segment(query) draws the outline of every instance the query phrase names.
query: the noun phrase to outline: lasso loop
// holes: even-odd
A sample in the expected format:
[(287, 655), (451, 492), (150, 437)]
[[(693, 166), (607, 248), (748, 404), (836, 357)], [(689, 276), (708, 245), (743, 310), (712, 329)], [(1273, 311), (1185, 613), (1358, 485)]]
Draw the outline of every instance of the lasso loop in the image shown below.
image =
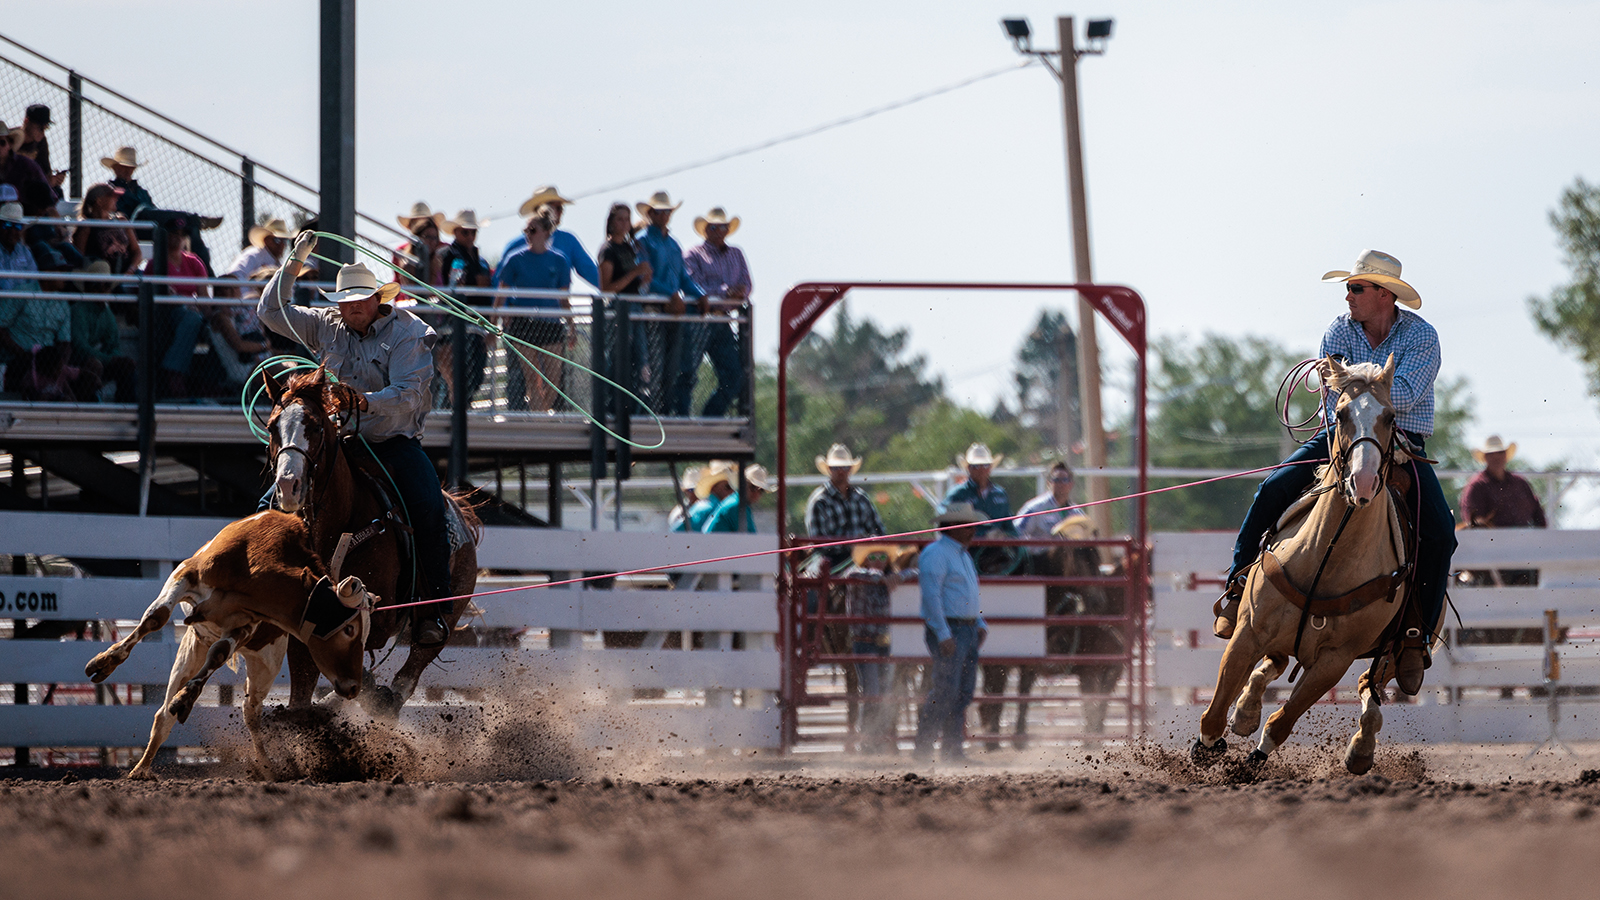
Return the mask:
[[(430, 298), (408, 290), (408, 295), (419, 302), (482, 329), (505, 343), (508, 350), (528, 365), (557, 395), (583, 414), (586, 421), (617, 441), (638, 449), (656, 449), (665, 445), (666, 437), (663, 421), (640, 397), (608, 377), (564, 356), (511, 335), (484, 316), (475, 308), (429, 285), (402, 269), (393, 270), (434, 296)], [(653, 444), (642, 443), (622, 435), (601, 422), (588, 410), (566, 393), (528, 358), (519, 347), (533, 350), (558, 360), (618, 390), (647, 413), (658, 429), (659, 439)], [(258, 384), (252, 394), (252, 382), (258, 382), (256, 373), (276, 361), (292, 360), (297, 364), (286, 368), (280, 374), (316, 367), (296, 357), (278, 356), (265, 361), (256, 367), (241, 394), (241, 402), (252, 433), (265, 444), (266, 432), (253, 415), (253, 405), (265, 388)], [(317, 239), (329, 239), (370, 257), (381, 265), (390, 266), (389, 262), (367, 248), (341, 236), (314, 230)], [(335, 266), (341, 265), (340, 261), (313, 253), (314, 258)]]
[[(1311, 425), (1321, 416), (1326, 404), (1328, 387), (1321, 382), (1313, 383), (1312, 378), (1317, 375), (1317, 365), (1321, 362), (1321, 358), (1310, 358), (1295, 364), (1282, 379), (1276, 395), (1276, 405), (1280, 422), (1287, 430), (1291, 438), (1298, 442), (1308, 439), (1299, 433), (1308, 431), (1314, 433), (1321, 430), (1322, 425)], [(1292, 421), (1291, 404), (1295, 390), (1303, 386), (1307, 392), (1323, 394), (1316, 410), (1299, 422)]]

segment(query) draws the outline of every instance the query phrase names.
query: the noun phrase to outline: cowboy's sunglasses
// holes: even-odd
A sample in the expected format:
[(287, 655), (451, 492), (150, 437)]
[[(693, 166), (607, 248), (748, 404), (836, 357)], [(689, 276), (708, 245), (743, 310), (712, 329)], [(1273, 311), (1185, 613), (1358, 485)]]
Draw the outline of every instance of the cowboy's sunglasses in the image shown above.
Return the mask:
[(1367, 290), (1372, 290), (1376, 293), (1377, 285), (1352, 283), (1347, 283), (1347, 291), (1352, 294), (1361, 295)]

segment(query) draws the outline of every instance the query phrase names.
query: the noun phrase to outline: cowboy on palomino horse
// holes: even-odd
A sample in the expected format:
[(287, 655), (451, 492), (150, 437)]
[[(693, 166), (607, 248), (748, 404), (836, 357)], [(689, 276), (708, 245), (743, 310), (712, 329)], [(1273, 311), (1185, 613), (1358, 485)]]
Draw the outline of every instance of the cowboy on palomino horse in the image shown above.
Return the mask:
[[(397, 490), (413, 530), (421, 584), (417, 587), (422, 600), (451, 596), (450, 552), (444, 495), (433, 463), (420, 445), (424, 419), (430, 407), (435, 331), (411, 312), (395, 308), (392, 302), (400, 287), (397, 283), (379, 285), (371, 272), (362, 264), (345, 265), (338, 274), (335, 293), (325, 295), (337, 303), (337, 310), (300, 308), (290, 304), (294, 279), (315, 248), (316, 236), (308, 231), (297, 238), (289, 258), (267, 284), (257, 306), (260, 319), (275, 332), (299, 342), (317, 354), (328, 371), (360, 393), (357, 427)], [(452, 604), (444, 601), (417, 610), (413, 640), (418, 647), (441, 647), (450, 635), (446, 619)]]
[[(1293, 655), (1306, 672), (1282, 707), (1270, 717), (1250, 761), (1261, 762), (1289, 737), (1298, 718), (1339, 681), (1356, 658), (1374, 660), (1357, 685), (1363, 708), (1344, 760), (1347, 770), (1360, 775), (1372, 766), (1384, 684), (1393, 676), (1408, 695), (1420, 691), (1428, 643), (1439, 622), (1454, 539), (1453, 518), (1421, 447), (1432, 427), (1432, 382), (1440, 364), (1436, 332), (1418, 316), (1394, 308), (1394, 302), (1420, 308), (1418, 293), (1399, 278), (1400, 263), (1385, 254), (1367, 250), (1352, 272), (1327, 272), (1323, 281), (1346, 281), (1349, 313), (1336, 318), (1322, 342), (1323, 357), (1315, 364), (1324, 382), (1324, 430), (1289, 457), (1289, 462), (1326, 460), (1325, 465), (1281, 468), (1260, 488), (1239, 537), (1228, 589), (1215, 607), (1217, 636), (1228, 638), (1212, 699), (1190, 753), (1199, 764), (1214, 762), (1225, 752), (1224, 726), (1246, 737), (1260, 725), (1262, 695)], [(1226, 710), (1238, 698), (1231, 719)]]

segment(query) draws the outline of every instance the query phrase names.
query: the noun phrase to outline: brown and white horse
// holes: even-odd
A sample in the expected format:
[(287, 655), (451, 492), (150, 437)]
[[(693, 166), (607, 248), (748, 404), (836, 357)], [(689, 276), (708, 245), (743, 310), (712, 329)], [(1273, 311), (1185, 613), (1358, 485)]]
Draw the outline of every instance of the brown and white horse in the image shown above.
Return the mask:
[[(386, 604), (407, 602), (411, 597), (400, 597), (403, 533), (378, 494), (359, 478), (340, 438), (340, 422), (358, 414), (365, 398), (351, 386), (329, 381), (323, 368), (291, 377), (283, 387), (264, 376), (274, 408), (268, 423), (269, 443), (279, 507), (306, 520), (314, 547), (338, 574), (355, 575)], [(414, 692), (423, 672), (443, 648), (414, 646), (387, 688), (369, 682), (360, 699), (370, 712), (394, 716)], [(451, 590), (457, 598), (445, 620), (451, 631), (470, 604), (477, 577), (476, 543), (482, 538), (478, 520), (469, 508), (446, 491), (446, 503), (454, 506), (471, 536), (451, 559)], [(318, 670), (300, 646), (290, 646), (291, 708), (310, 704)], [(366, 649), (378, 651), (406, 628), (416, 607), (392, 611), (381, 605), (374, 611)], [(358, 537), (341, 553), (341, 536)]]
[[(1359, 774), (1371, 768), (1377, 733), (1382, 726), (1381, 691), (1395, 670), (1387, 645), (1380, 647), (1410, 588), (1406, 578), (1412, 556), (1401, 511), (1384, 481), (1389, 465), (1411, 459), (1404, 438), (1397, 435), (1390, 394), (1395, 363), (1392, 356), (1384, 368), (1366, 362), (1346, 367), (1330, 357), (1320, 365), (1324, 380), (1337, 397), (1329, 463), (1320, 468), (1315, 486), (1282, 516), (1260, 560), (1250, 569), (1235, 631), (1224, 653), (1213, 698), (1203, 716), (1192, 754), (1198, 763), (1215, 762), (1225, 750), (1225, 725), (1241, 736), (1252, 735), (1260, 723), (1262, 694), (1294, 655), (1305, 670), (1284, 705), (1270, 716), (1250, 760), (1260, 762), (1288, 739), (1297, 720), (1342, 678), (1354, 660), (1378, 649), (1377, 682), (1364, 675), (1358, 689), (1362, 704), (1358, 729), (1351, 739), (1344, 761), (1348, 771)], [(1239, 701), (1229, 723), (1227, 710), (1236, 697)]]

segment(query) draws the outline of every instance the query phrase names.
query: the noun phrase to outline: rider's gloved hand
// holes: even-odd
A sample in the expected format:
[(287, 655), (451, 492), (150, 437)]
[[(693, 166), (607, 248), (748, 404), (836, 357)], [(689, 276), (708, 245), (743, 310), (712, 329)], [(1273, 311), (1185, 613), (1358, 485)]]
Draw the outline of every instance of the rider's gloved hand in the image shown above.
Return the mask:
[(291, 259), (298, 263), (304, 263), (309, 260), (317, 245), (317, 239), (315, 233), (311, 231), (304, 231), (297, 236), (291, 253)]

